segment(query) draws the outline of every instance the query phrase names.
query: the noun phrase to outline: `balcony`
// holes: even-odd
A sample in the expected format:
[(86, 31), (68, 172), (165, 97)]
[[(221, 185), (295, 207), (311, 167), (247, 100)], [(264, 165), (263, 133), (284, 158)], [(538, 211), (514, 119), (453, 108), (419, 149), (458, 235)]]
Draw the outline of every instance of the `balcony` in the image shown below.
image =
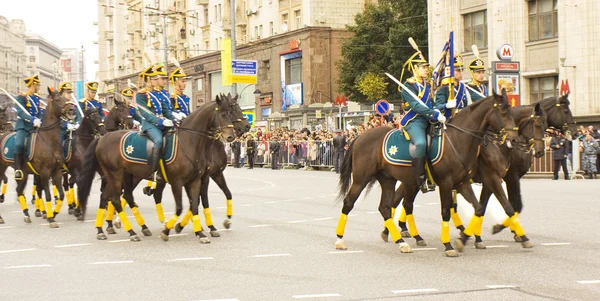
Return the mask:
[(105, 30), (104, 35), (105, 40), (110, 41), (112, 41), (114, 39), (114, 35), (113, 31), (106, 31)]
[(104, 15), (107, 17), (111, 17), (113, 16), (113, 12), (112, 8), (108, 7), (104, 7)]

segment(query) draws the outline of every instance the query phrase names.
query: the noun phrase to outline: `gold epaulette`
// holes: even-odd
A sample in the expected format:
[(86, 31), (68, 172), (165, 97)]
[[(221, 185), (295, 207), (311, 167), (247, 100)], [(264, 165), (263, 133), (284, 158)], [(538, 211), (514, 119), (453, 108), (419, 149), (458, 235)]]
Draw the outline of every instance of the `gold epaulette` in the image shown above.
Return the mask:
[(450, 78), (444, 78), (443, 80), (442, 78), (441, 84), (444, 85), (448, 85), (450, 82)]
[(466, 84), (470, 85), (468, 86), (479, 87), (475, 84), (477, 83), (471, 82), (470, 82)]
[(409, 77), (406, 81), (411, 84), (412, 84), (416, 83), (416, 79), (412, 77), (410, 79)]
[(136, 93), (138, 93), (142, 94), (147, 93), (146, 89), (144, 88), (140, 90)]

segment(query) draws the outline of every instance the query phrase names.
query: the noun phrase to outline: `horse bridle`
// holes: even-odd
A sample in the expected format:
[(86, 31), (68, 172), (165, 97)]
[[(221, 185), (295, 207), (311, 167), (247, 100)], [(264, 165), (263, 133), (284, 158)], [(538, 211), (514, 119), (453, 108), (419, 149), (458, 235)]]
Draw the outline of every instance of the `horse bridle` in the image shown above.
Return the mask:
[[(221, 138), (222, 132), (223, 129), (234, 128), (233, 123), (234, 122), (228, 121), (231, 123), (225, 126), (218, 127), (217, 126), (215, 130), (198, 130), (190, 128), (181, 127), (181, 126), (177, 127), (178, 130), (182, 130), (202, 136), (206, 137), (210, 139), (217, 140)], [(213, 125), (217, 114), (214, 114), (211, 121), (210, 122), (211, 125)], [(220, 109), (216, 106), (215, 111), (217, 111)]]
[(565, 135), (569, 129), (568, 127), (568, 123), (566, 122), (567, 118), (565, 113), (563, 110), (562, 105), (560, 102), (560, 97), (562, 96), (556, 96), (556, 102), (555, 106), (557, 107), (559, 111), (562, 116), (562, 119), (564, 122), (561, 129)]
[[(506, 129), (501, 115), (500, 108), (503, 106), (508, 106), (507, 104), (499, 105), (496, 102), (494, 105), (494, 110), (497, 114), (497, 118), (499, 119), (500, 123), (500, 130), (490, 132), (489, 130), (482, 132), (473, 131), (466, 129), (462, 128), (451, 123), (447, 123), (447, 125), (456, 129), (462, 132), (470, 135), (480, 140), (493, 142), (495, 144), (503, 145), (506, 141), (507, 136), (509, 131), (517, 131), (518, 133), (519, 128), (515, 127), (511, 129)], [(487, 138), (491, 136), (492, 138)]]
[(539, 138), (535, 136), (535, 128), (537, 127), (542, 128), (541, 116), (537, 115), (535, 115), (535, 108), (534, 108), (532, 113), (526, 123), (522, 128), (526, 128), (529, 124), (530, 123), (534, 123), (531, 127), (531, 135), (527, 142), (523, 144), (524, 148), (520, 148), (526, 153), (530, 153), (534, 149), (536, 140), (537, 141), (542, 142), (544, 142), (543, 137), (543, 130), (540, 132), (542, 133)]

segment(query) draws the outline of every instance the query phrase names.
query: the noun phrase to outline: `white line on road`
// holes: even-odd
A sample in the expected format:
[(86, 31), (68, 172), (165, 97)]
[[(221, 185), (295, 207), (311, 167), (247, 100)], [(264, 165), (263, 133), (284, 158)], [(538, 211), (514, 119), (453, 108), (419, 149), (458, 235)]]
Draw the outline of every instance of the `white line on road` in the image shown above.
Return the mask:
[(600, 280), (585, 280), (581, 281), (577, 281), (577, 283), (582, 284), (600, 284)]
[(273, 225), (269, 224), (261, 224), (259, 225), (253, 225), (248, 227), (252, 228), (256, 228), (265, 227), (269, 227)]
[(185, 236), (189, 235), (189, 233), (180, 233), (178, 234), (170, 234), (169, 237), (172, 237)]
[(113, 264), (121, 264), (128, 263), (132, 263), (135, 261), (109, 261), (107, 262), (98, 262), (88, 263), (88, 264), (92, 265), (96, 265)]
[(21, 213), (24, 211), (20, 210), (15, 210), (10, 212), (14, 213)]
[(299, 295), (295, 295), (291, 297), (295, 299), (312, 298), (317, 298), (336, 297), (341, 297), (341, 295), (336, 293), (330, 293), (328, 294), (317, 294)]
[(260, 255), (257, 255), (251, 256), (256, 258), (271, 257), (276, 257), (291, 256), (291, 254), (264, 254)]
[(506, 245), (487, 245), (486, 248), (508, 248), (508, 246)]
[(33, 248), (30, 248), (28, 249), (24, 249), (8, 250), (4, 250), (0, 251), (0, 253), (12, 253), (17, 252), (32, 251), (37, 249)]
[(192, 300), (195, 301), (241, 301), (238, 299), (234, 298), (232, 299), (213, 299), (197, 300)]
[(131, 240), (129, 239), (120, 239), (122, 240), (117, 240), (109, 241), (107, 242), (114, 243), (127, 242)]
[(434, 247), (431, 247), (427, 248), (414, 248), (411, 250), (416, 251), (425, 251), (436, 250), (438, 249)]
[(332, 251), (328, 253), (331, 254), (349, 254), (357, 253), (361, 253), (365, 252), (361, 250), (357, 250), (355, 251)]
[(307, 220), (297, 220), (295, 221), (289, 221), (286, 223), (290, 224), (301, 223), (307, 222)]
[(40, 265), (28, 265), (16, 266), (12, 266), (4, 267), (4, 269), (10, 269), (27, 268), (32, 268), (47, 267), (51, 267), (51, 265), (47, 264), (42, 264)]
[(436, 205), (439, 203), (435, 202), (431, 202), (429, 203), (425, 204), (427, 205)]
[(208, 260), (212, 260), (215, 258), (211, 257), (198, 257), (196, 258), (181, 258), (169, 260), (167, 260), (171, 262), (182, 261), (191, 261)]
[(348, 214), (348, 217), (352, 217), (357, 216), (360, 214)]
[[(44, 224), (39, 224), (39, 226), (49, 226), (49, 224), (48, 224), (42, 223)], [(60, 225), (65, 224), (62, 222), (58, 222), (55, 224)]]
[(370, 211), (366, 212), (366, 214), (377, 214), (380, 212), (378, 211)]
[(322, 218), (318, 218), (314, 219), (314, 221), (318, 221), (331, 220), (335, 219), (335, 217), (326, 217)]
[(276, 201), (266, 201), (268, 202), (264, 202), (264, 204), (273, 204), (278, 202)]
[(61, 245), (53, 246), (56, 248), (66, 248), (70, 247), (87, 246), (92, 244), (90, 243), (82, 243), (78, 244), (73, 244)]
[(559, 242), (555, 243), (543, 243), (540, 245), (547, 246), (556, 246), (569, 245), (572, 243), (564, 242)]
[(253, 204), (244, 204), (240, 205), (240, 207), (247, 207), (255, 205)]
[(422, 293), (435, 292), (439, 291), (437, 289), (429, 288), (425, 289), (416, 289), (398, 290), (392, 290), (392, 293), (398, 294), (417, 293)]
[(515, 288), (515, 286), (511, 285), (486, 285), (486, 288), (494, 289), (509, 288)]
[(95, 220), (84, 220), (84, 223), (91, 223), (95, 222)]
[(0, 227), (0, 229), (6, 229), (13, 228), (16, 226), (4, 226)]

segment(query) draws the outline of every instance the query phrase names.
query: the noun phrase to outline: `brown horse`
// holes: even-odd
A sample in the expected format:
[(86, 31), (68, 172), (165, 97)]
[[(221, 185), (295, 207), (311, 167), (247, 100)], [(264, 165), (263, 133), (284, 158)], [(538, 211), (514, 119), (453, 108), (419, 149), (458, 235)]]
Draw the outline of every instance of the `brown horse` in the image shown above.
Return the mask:
[[(0, 135), (9, 132), (13, 131), (13, 126), (8, 116), (7, 109), (9, 109), (9, 106), (5, 104), (0, 104)], [(0, 203), (3, 203), (5, 200), (5, 195), (7, 187), (8, 178), (4, 174), (0, 180), (2, 184), (0, 199)], [(0, 216), (0, 224), (4, 224), (4, 219)]]
[[(439, 188), (441, 202), (442, 228), (441, 240), (445, 247), (446, 256), (455, 256), (459, 255), (450, 243), (450, 231), (449, 227), (450, 211), (452, 207), (452, 189), (470, 179), (472, 171), (476, 166), (478, 149), (483, 135), (489, 126), (498, 133), (503, 133), (511, 143), (516, 143), (518, 136), (516, 132), (511, 130), (515, 128), (514, 121), (509, 108), (507, 97), (494, 95), (481, 100), (458, 113), (448, 124), (448, 128), (444, 136), (444, 143), (449, 144), (452, 151), (446, 150), (441, 160), (431, 168), (431, 173)], [(336, 231), (338, 239), (335, 244), (337, 249), (347, 249), (343, 237), (347, 218), (361, 192), (371, 180), (376, 179), (380, 184), (382, 191), (381, 201), (379, 209), (394, 242), (400, 245), (400, 252), (412, 252), (411, 248), (402, 238), (392, 219), (391, 210), (396, 182), (400, 181), (412, 187), (417, 185), (412, 168), (394, 165), (387, 163), (382, 156), (382, 146), (384, 138), (391, 128), (377, 128), (368, 131), (355, 140), (350, 147), (343, 163), (339, 181), (340, 185), (339, 197), (344, 199), (344, 203)]]
[[(177, 130), (179, 137), (179, 143), (177, 147), (177, 155), (173, 162), (164, 168), (166, 179), (171, 185), (176, 205), (176, 211), (172, 218), (166, 223), (166, 230), (171, 230), (182, 212), (182, 189), (185, 185), (187, 195), (196, 207), (192, 206), (193, 213), (194, 229), (198, 238), (206, 237), (200, 230), (200, 224), (197, 207), (199, 203), (200, 185), (201, 176), (207, 165), (206, 152), (213, 151), (206, 148), (207, 143), (213, 136), (221, 136), (228, 141), (232, 141), (236, 135), (229, 118), (231, 109), (227, 102), (217, 98), (216, 102), (209, 103), (190, 114), (181, 124)], [(149, 165), (130, 163), (121, 158), (118, 147), (121, 139), (128, 131), (112, 132), (93, 142), (86, 154), (83, 172), (78, 182), (80, 206), (81, 211), (84, 216), (95, 171), (100, 167), (102, 175), (106, 177), (107, 185), (103, 191), (111, 201), (132, 241), (140, 241), (139, 237), (132, 229), (131, 225), (122, 209), (120, 198), (124, 182), (127, 178), (150, 178), (152, 172)], [(96, 219), (102, 221), (104, 211), (100, 209)]]
[[(25, 197), (23, 193), (27, 183), (27, 178), (30, 173), (39, 175), (39, 184), (45, 193), (46, 206), (47, 212), (47, 219), (51, 228), (58, 228), (58, 224), (55, 222), (54, 215), (59, 213), (64, 199), (64, 192), (61, 185), (62, 179), (62, 171), (63, 157), (62, 150), (59, 139), (60, 131), (60, 117), (67, 112), (74, 113), (74, 105), (62, 97), (58, 92), (48, 88), (49, 95), (48, 104), (43, 117), (41, 127), (37, 129), (34, 143), (37, 147), (32, 158), (23, 166), (24, 180), (17, 181), (17, 195), (24, 214), (24, 219), (26, 223), (31, 223), (31, 220)], [(55, 208), (52, 210), (51, 194), (49, 182), (50, 178), (59, 189), (59, 196)], [(13, 166), (14, 162), (9, 162), (4, 160), (0, 160), (0, 174), (4, 175), (8, 166)], [(0, 136), (0, 140), (5, 139), (6, 134)]]

